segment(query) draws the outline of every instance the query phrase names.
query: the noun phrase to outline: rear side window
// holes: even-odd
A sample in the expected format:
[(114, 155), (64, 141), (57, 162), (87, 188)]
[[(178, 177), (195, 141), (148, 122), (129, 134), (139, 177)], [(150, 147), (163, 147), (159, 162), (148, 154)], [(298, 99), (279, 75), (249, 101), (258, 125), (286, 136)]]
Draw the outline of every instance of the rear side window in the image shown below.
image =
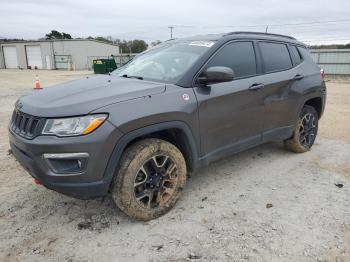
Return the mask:
[(296, 46), (290, 46), (291, 56), (292, 56), (293, 64), (296, 65), (300, 64), (302, 60), (301, 56)]
[(256, 64), (254, 48), (252, 42), (235, 42), (227, 45), (222, 48), (209, 62), (206, 67), (207, 68), (213, 66), (224, 66), (233, 69), (235, 76), (235, 78), (239, 78), (251, 76), (256, 74), (257, 70), (256, 69)]
[(286, 45), (284, 44), (276, 43), (264, 42), (260, 42), (260, 48), (262, 53), (263, 61), (264, 59), (265, 71), (266, 73), (278, 71), (280, 71), (291, 68), (292, 66), (292, 62)]

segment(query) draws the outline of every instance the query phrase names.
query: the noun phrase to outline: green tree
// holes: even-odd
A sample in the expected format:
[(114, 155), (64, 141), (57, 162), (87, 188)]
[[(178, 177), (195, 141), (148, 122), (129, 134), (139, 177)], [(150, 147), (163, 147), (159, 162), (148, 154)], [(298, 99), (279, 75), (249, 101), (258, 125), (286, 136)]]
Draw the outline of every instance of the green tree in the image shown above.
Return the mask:
[(121, 54), (122, 53), (132, 53), (131, 49), (130, 48), (130, 41), (127, 42), (126, 40), (115, 39), (113, 43), (119, 46)]
[(72, 39), (71, 35), (63, 32), (62, 33), (56, 30), (52, 30), (51, 32), (45, 35), (45, 38), (48, 39)]
[(131, 52), (132, 53), (140, 53), (146, 50), (148, 47), (147, 43), (143, 40), (131, 40), (133, 41), (128, 41), (128, 45), (130, 46)]
[(72, 39), (71, 35), (67, 33), (62, 32), (62, 38), (65, 39)]
[(59, 32), (55, 30), (52, 30), (51, 32), (45, 35), (46, 37), (46, 39), (62, 39), (62, 34)]
[(23, 39), (11, 38), (0, 38), (0, 42), (5, 42), (20, 41), (26, 41), (22, 38)]
[(95, 37), (95, 40), (107, 43), (111, 43), (111, 44), (114, 42), (104, 37), (98, 36), (99, 37)]
[[(148, 47), (147, 43), (143, 40), (129, 40), (129, 41), (117, 39), (112, 39), (112, 37), (103, 37), (99, 36), (94, 38), (96, 40), (112, 44), (118, 45), (120, 49), (120, 52), (125, 54), (130, 53), (139, 53), (145, 51)], [(87, 39), (91, 39), (90, 37)]]

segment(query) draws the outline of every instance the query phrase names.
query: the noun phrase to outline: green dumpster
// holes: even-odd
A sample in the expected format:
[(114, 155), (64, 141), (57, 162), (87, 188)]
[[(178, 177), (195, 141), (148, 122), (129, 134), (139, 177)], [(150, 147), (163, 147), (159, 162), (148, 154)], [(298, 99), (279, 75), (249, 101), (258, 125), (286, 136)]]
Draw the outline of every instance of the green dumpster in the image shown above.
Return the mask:
[(93, 69), (95, 74), (106, 74), (111, 72), (117, 68), (114, 58), (110, 59), (97, 59), (93, 60)]

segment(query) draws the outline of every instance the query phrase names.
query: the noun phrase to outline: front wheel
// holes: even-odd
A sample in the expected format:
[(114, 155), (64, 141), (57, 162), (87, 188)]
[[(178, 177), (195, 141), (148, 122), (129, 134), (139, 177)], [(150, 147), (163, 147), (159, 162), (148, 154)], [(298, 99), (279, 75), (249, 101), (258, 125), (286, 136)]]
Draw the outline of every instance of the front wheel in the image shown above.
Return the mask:
[(284, 141), (286, 148), (294, 152), (299, 153), (303, 153), (311, 149), (316, 137), (318, 129), (318, 115), (314, 107), (305, 105), (302, 110), (299, 117), (293, 136), (289, 139)]
[(158, 139), (144, 139), (130, 146), (123, 154), (119, 168), (115, 176), (112, 186), (112, 197), (118, 207), (129, 216), (139, 220), (147, 221), (158, 217), (168, 212), (175, 204), (180, 197), (186, 182), (187, 169), (185, 160), (180, 150), (172, 144), (166, 141)]

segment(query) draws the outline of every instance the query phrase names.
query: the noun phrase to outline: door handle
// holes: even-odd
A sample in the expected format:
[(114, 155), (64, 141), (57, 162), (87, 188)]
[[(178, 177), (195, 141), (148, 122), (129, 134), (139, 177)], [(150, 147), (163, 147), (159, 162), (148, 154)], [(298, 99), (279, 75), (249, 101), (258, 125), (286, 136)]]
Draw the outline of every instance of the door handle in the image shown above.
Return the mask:
[(264, 88), (264, 84), (260, 83), (256, 83), (252, 85), (249, 87), (249, 90), (258, 90)]
[(300, 79), (304, 78), (304, 76), (300, 74), (298, 74), (294, 76), (293, 79), (294, 80), (302, 80)]

